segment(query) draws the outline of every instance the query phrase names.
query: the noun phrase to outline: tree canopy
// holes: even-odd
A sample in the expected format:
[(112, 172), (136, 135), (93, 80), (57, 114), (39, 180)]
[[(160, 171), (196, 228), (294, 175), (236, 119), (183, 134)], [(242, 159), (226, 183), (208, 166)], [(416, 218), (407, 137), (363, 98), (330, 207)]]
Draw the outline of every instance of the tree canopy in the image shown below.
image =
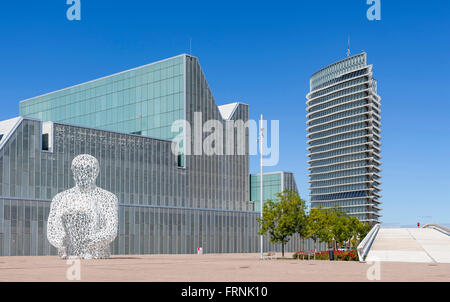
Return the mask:
[(354, 246), (358, 242), (362, 240), (371, 229), (371, 225), (362, 222), (355, 217), (350, 216), (341, 209), (336, 207), (332, 208), (315, 207), (310, 209), (306, 214), (306, 203), (295, 191), (284, 191), (276, 195), (277, 201), (268, 200), (263, 207), (263, 217), (258, 219), (260, 226), (259, 235), (268, 235), (271, 243), (281, 243), (282, 247), (282, 254), (284, 257), (284, 246), (294, 234), (313, 239), (315, 246), (318, 241), (328, 243), (330, 247), (333, 241), (336, 247), (341, 246), (347, 243)]
[(274, 243), (282, 243), (282, 254), (284, 257), (284, 245), (289, 241), (291, 236), (297, 233), (301, 235), (305, 235), (306, 216), (305, 212), (306, 208), (306, 204), (304, 200), (301, 199), (297, 192), (291, 191), (285, 191), (275, 194), (279, 201), (268, 200), (263, 207), (263, 218), (258, 218), (258, 222), (260, 223), (259, 235), (269, 235), (269, 240)]

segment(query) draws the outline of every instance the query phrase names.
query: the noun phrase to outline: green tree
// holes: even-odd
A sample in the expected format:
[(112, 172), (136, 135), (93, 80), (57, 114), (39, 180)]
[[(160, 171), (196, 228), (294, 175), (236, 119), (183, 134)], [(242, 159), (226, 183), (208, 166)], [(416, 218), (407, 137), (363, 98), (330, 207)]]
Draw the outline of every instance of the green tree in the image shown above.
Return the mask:
[(317, 241), (319, 240), (323, 242), (330, 242), (332, 239), (332, 234), (331, 234), (328, 220), (327, 211), (321, 207), (317, 207), (315, 208), (311, 208), (307, 216), (305, 230), (306, 228), (305, 237), (310, 238), (314, 241), (314, 250), (317, 251)]
[(340, 209), (335, 207), (335, 208), (329, 210), (328, 212), (329, 218), (329, 222), (331, 227), (331, 231), (333, 238), (335, 242), (335, 248), (337, 248), (347, 241), (351, 239), (352, 235), (352, 231), (351, 220), (350, 216), (344, 212)]
[(351, 235), (349, 241), (349, 246), (354, 246), (358, 245), (355, 243), (358, 241), (358, 237), (359, 237), (358, 231), (361, 227), (363, 224), (360, 220), (355, 217), (349, 217), (349, 223), (350, 231)]
[(372, 227), (369, 223), (365, 223), (361, 222), (357, 225), (356, 229), (357, 227), (356, 231), (357, 235), (356, 235), (358, 243), (359, 242), (361, 242), (372, 228)]
[(258, 219), (260, 226), (259, 234), (264, 235), (269, 234), (269, 240), (273, 243), (281, 243), (282, 247), (282, 255), (284, 258), (284, 247), (287, 242), (289, 242), (291, 236), (296, 233), (303, 235), (305, 234), (306, 218), (305, 210), (306, 208), (305, 201), (301, 199), (297, 192), (289, 191), (288, 190), (275, 194), (279, 201), (275, 202), (270, 200), (263, 204), (263, 217)]
[(294, 227), (294, 232), (304, 237), (306, 233), (307, 220), (306, 209), (306, 201), (303, 200), (296, 191), (285, 190), (281, 193), (276, 194), (281, 204), (285, 204), (288, 211), (289, 215), (292, 215), (293, 219)]
[(314, 241), (314, 248), (316, 251), (317, 242), (327, 242), (329, 247), (334, 243), (334, 247), (337, 248), (346, 243), (350, 246), (356, 246), (365, 237), (372, 227), (370, 224), (361, 222), (360, 220), (347, 214), (341, 209), (337, 207), (326, 209), (321, 207), (311, 208), (307, 216), (305, 230), (303, 237), (310, 238)]

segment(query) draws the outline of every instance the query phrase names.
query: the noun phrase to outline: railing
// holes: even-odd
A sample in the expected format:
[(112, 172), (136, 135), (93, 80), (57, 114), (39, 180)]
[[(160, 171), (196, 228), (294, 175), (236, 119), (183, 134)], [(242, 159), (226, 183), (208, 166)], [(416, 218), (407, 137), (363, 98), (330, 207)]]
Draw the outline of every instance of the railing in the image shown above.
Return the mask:
[(360, 262), (364, 262), (368, 252), (369, 251), (376, 236), (379, 230), (381, 225), (380, 224), (376, 224), (369, 232), (366, 236), (357, 247), (358, 257)]
[(450, 228), (437, 224), (431, 223), (423, 226), (423, 228), (431, 228), (441, 232), (449, 236), (450, 236)]

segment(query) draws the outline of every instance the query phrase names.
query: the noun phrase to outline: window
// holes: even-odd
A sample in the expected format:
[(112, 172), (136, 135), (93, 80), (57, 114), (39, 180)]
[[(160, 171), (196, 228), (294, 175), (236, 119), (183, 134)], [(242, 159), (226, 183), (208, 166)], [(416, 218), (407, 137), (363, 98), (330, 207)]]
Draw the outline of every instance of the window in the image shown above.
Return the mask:
[(47, 151), (49, 151), (49, 134), (43, 134), (42, 137), (42, 150)]
[(184, 157), (182, 153), (181, 153), (177, 155), (177, 166), (180, 167), (184, 167)]
[(4, 135), (2, 134), (0, 134), (0, 141), (1, 141)]
[(142, 131), (137, 131), (135, 132), (131, 132), (132, 135), (142, 135)]

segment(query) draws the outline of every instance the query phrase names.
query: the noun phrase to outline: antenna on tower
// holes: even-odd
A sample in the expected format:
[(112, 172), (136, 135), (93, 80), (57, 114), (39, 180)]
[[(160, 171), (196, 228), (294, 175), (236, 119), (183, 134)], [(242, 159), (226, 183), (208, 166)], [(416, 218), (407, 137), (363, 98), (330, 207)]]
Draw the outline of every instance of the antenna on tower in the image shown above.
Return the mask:
[(351, 56), (350, 55), (350, 35), (348, 35), (348, 42), (347, 57)]
[(192, 39), (190, 36), (189, 40), (190, 44), (189, 54), (192, 56)]

